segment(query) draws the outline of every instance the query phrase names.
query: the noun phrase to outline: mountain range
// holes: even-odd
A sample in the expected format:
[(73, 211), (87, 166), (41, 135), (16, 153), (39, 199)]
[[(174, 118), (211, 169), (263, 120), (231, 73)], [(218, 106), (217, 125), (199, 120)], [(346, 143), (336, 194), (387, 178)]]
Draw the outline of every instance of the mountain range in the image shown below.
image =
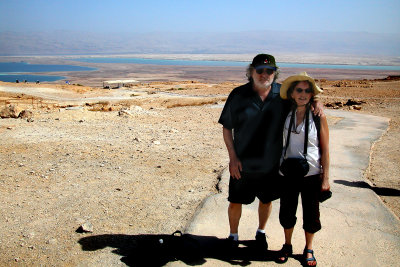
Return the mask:
[(163, 32), (141, 33), (103, 33), (68, 31), (59, 30), (47, 32), (18, 32), (6, 31), (0, 32), (0, 56), (42, 55), (62, 55), (95, 54), (152, 53), (175, 53), (210, 54), (217, 53), (221, 54), (228, 53), (232, 54), (251, 53), (258, 51), (270, 51), (274, 53), (312, 53), (387, 56), (400, 57), (400, 36), (391, 34), (360, 32), (293, 32), (271, 31), (256, 31), (221, 33), (181, 33)]

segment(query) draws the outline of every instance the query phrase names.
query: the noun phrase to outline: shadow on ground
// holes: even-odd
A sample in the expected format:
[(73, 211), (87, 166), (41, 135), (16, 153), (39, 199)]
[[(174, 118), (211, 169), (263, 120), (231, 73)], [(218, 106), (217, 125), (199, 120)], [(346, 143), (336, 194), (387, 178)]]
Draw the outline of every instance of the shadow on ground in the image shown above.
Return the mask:
[(379, 187), (372, 186), (367, 183), (363, 181), (356, 181), (352, 182), (343, 180), (334, 180), (335, 183), (344, 185), (352, 187), (365, 188), (369, 189), (373, 191), (378, 195), (383, 196), (400, 196), (400, 190), (391, 188)]
[[(241, 247), (234, 249), (230, 249), (226, 240), (211, 236), (201, 236), (186, 234), (182, 234), (177, 232), (171, 235), (122, 235), (114, 234), (89, 236), (80, 239), (79, 242), (83, 251), (93, 251), (103, 249), (107, 247), (115, 248), (114, 253), (122, 256), (121, 261), (130, 266), (162, 266), (170, 262), (179, 260), (190, 266), (201, 265), (205, 263), (207, 258), (217, 259), (234, 265), (247, 266), (253, 261), (275, 261), (277, 256), (277, 251), (259, 251), (255, 245), (255, 241), (240, 241)], [(300, 258), (293, 255), (295, 259), (300, 260)]]

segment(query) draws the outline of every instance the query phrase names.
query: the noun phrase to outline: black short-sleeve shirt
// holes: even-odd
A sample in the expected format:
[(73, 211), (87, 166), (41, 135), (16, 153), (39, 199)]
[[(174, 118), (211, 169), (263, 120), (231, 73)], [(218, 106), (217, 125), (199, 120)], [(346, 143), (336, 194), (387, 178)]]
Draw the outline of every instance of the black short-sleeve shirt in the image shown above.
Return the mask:
[(251, 82), (234, 89), (228, 97), (218, 122), (228, 129), (233, 130), (234, 134), (234, 143), (235, 151), (243, 166), (243, 172), (252, 173), (268, 173), (278, 166), (282, 151), (282, 141), (283, 125), (290, 108), (289, 102), (280, 98), (280, 84), (273, 83), (269, 94), (263, 102), (258, 94), (254, 91)]

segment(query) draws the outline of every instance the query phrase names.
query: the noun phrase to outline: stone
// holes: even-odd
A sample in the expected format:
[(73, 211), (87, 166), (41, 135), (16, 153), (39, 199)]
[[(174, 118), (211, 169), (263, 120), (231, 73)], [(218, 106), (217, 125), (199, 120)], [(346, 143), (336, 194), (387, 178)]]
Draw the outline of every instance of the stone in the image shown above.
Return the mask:
[(143, 111), (143, 108), (139, 106), (134, 106), (130, 108), (133, 109), (135, 111), (140, 111), (138, 112)]
[(343, 105), (350, 106), (356, 105), (360, 105), (366, 102), (362, 101), (359, 101), (351, 99), (350, 99)]
[(159, 145), (161, 144), (161, 142), (156, 140), (152, 142), (154, 143), (152, 144)]
[(33, 112), (30, 110), (23, 110), (19, 113), (18, 117), (24, 119), (32, 119), (33, 117)]
[(3, 118), (18, 118), (20, 111), (20, 109), (14, 105), (9, 105), (5, 107), (3, 107), (0, 111), (0, 117)]
[(55, 245), (56, 245), (58, 241), (56, 241), (58, 240), (54, 238), (54, 239), (47, 240), (46, 243), (46, 244)]
[(82, 224), (77, 230), (77, 231), (82, 233), (87, 232), (93, 232), (93, 226), (90, 222), (86, 222)]
[(127, 117), (128, 117), (133, 115), (127, 110), (121, 110), (118, 112), (118, 116)]

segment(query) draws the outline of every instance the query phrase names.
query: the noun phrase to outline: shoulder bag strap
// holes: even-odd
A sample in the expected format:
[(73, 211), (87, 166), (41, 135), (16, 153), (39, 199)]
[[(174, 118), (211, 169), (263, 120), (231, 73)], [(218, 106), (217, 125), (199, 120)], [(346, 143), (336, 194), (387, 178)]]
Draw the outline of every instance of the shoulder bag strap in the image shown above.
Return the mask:
[(290, 138), (291, 133), (294, 121), (295, 115), (295, 113), (296, 109), (292, 109), (292, 112), (289, 125), (288, 130), (286, 142), (285, 147), (284, 158), (286, 158), (286, 155), (289, 144)]

